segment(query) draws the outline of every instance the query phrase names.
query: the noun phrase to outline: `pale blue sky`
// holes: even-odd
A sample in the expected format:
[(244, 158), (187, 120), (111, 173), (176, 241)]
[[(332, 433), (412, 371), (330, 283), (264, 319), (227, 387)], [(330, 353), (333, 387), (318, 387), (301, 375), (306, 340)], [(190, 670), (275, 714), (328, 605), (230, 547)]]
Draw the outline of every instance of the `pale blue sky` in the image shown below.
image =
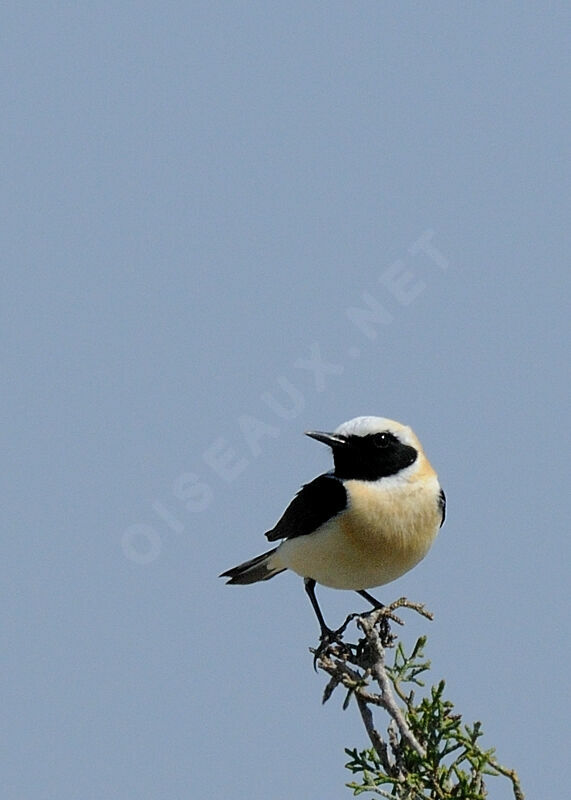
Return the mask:
[[(324, 680), (313, 673), (307, 648), (316, 642), (317, 626), (299, 579), (289, 574), (249, 588), (225, 587), (216, 574), (267, 547), (262, 532), (272, 526), (299, 485), (330, 467), (327, 450), (302, 435), (306, 429), (329, 429), (357, 414), (377, 414), (405, 421), (419, 434), (449, 496), (449, 517), (429, 558), (400, 581), (377, 592), (385, 602), (405, 594), (435, 611), (433, 625), (411, 619), (404, 640), (428, 631), (434, 681), (445, 675), (451, 697), (468, 722), (479, 718), (501, 761), (518, 768), (529, 797), (555, 798), (568, 780), (569, 390), (568, 367), (570, 56), (569, 4), (295, 2), (17, 3), (3, 11), (4, 155), (4, 335), (8, 470), (3, 578), (7, 695), (3, 704), (7, 791), (9, 800), (226, 800), (348, 797), (343, 748), (367, 743), (356, 713), (320, 703)], [(333, 624), (364, 605), (352, 594), (321, 590), (322, 606)], [(355, 311), (368, 305), (378, 322), (364, 327)], [(507, 786), (494, 788), (494, 800), (509, 798)]]

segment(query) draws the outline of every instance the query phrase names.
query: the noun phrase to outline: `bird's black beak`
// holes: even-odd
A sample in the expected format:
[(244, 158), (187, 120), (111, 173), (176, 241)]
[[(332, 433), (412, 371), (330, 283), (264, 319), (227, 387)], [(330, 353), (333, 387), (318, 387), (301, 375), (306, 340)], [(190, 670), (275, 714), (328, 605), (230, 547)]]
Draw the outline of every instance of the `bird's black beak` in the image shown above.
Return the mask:
[(310, 431), (305, 434), (306, 435), (333, 448), (338, 448), (347, 444), (347, 437), (343, 435), (339, 434), (314, 431)]

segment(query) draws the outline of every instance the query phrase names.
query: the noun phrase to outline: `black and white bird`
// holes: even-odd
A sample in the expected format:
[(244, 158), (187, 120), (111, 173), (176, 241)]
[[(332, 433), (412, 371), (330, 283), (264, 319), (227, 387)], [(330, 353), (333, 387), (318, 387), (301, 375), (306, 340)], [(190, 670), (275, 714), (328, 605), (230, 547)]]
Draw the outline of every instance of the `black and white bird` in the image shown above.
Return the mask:
[(315, 595), (315, 583), (338, 589), (355, 590), (376, 608), (382, 605), (365, 590), (386, 584), (402, 576), (425, 557), (444, 521), (446, 501), (436, 474), (411, 428), (386, 418), (362, 416), (343, 423), (332, 433), (310, 431), (306, 434), (332, 448), (334, 469), (303, 486), (291, 502), (275, 526), (265, 534), (270, 542), (282, 540), (278, 546), (223, 573), (230, 584), (247, 584), (267, 580), (289, 568), (304, 579), (306, 589), (320, 624), (322, 639), (332, 633), (325, 622)]

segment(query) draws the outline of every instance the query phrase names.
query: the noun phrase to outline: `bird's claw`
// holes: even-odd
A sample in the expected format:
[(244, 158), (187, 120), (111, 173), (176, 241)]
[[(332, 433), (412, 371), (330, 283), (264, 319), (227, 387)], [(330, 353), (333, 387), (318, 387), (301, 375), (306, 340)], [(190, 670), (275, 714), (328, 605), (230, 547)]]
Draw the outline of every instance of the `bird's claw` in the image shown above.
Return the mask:
[(339, 645), (340, 647), (344, 647), (342, 636), (346, 626), (344, 625), (340, 629), (334, 630), (327, 628), (322, 629), (319, 644), (316, 649), (310, 649), (314, 656), (313, 661), (314, 670), (317, 671), (317, 661), (334, 645)]

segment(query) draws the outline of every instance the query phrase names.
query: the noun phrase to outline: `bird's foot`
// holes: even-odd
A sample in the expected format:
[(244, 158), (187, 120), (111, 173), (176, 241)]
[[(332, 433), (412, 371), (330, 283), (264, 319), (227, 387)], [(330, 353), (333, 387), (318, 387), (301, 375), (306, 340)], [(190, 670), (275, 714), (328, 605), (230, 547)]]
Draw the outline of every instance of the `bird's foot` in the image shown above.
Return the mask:
[(383, 647), (392, 646), (396, 638), (396, 635), (392, 633), (389, 620), (387, 616), (381, 616), (378, 622), (380, 640)]
[(329, 652), (334, 648), (334, 652), (331, 652), (332, 655), (339, 655), (342, 650), (346, 649), (346, 645), (343, 641), (343, 633), (346, 627), (346, 623), (337, 630), (333, 630), (327, 627), (322, 627), (319, 644), (317, 648), (309, 648), (313, 655), (313, 665), (316, 672), (317, 670), (317, 661), (323, 656)]
[(383, 647), (392, 647), (397, 637), (392, 632), (390, 624), (390, 613), (387, 609), (384, 613), (383, 610), (387, 608), (379, 603), (379, 606), (363, 613), (357, 616), (368, 617), (376, 615), (376, 619), (374, 620), (374, 624), (377, 629), (380, 640)]

